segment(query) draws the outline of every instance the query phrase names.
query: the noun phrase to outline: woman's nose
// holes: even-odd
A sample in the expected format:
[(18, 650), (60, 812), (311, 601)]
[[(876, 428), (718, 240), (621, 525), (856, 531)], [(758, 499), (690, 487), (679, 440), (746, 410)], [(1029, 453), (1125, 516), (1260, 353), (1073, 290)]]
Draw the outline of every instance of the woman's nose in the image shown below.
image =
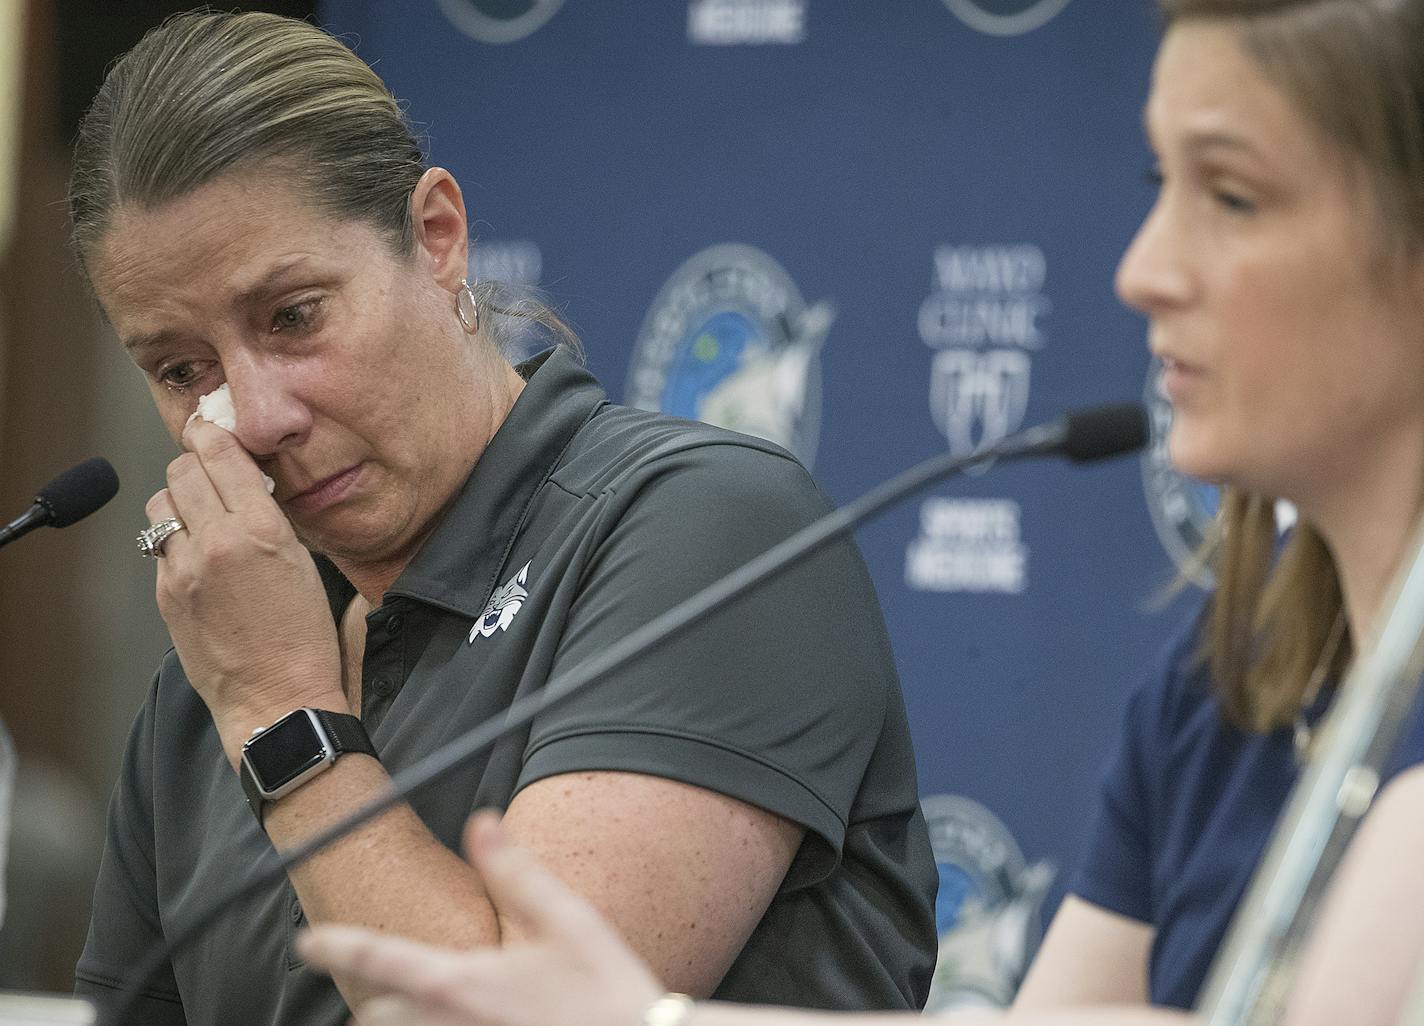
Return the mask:
[(1191, 296), (1191, 277), (1182, 255), (1183, 241), (1170, 209), (1159, 197), (1121, 258), (1115, 277), (1115, 289), (1122, 302), (1144, 313), (1151, 315), (1166, 307), (1183, 303)]
[(240, 360), (237, 365), (223, 368), (230, 388), (235, 417), (234, 433), (245, 449), (255, 457), (270, 456), (301, 442), (309, 431), (311, 420), (309, 408), (298, 395), (283, 368), (268, 361), (256, 360)]

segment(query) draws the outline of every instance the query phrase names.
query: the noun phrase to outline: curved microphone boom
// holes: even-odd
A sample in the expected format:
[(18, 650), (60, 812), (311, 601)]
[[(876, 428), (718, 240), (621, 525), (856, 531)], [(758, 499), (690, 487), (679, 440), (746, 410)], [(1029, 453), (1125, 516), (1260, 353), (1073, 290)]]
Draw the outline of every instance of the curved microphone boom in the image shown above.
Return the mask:
[(143, 989), (175, 951), (202, 932), (231, 907), (284, 878), (290, 869), (478, 754), (505, 734), (531, 723), (538, 715), (668, 641), (779, 572), (804, 559), (898, 501), (943, 478), (997, 460), (1062, 456), (1074, 462), (1091, 462), (1140, 449), (1148, 439), (1148, 416), (1140, 403), (1122, 403), (1089, 408), (1021, 432), (965, 457), (945, 453), (915, 465), (845, 506), (828, 513), (537, 690), (517, 699), (505, 710), (391, 776), (391, 789), (303, 842), (278, 854), (276, 862), (227, 894), (176, 932), (141, 966), (113, 1002), (114, 1013), (102, 1020), (110, 1026), (122, 1026)]
[(41, 526), (67, 527), (96, 511), (116, 495), (119, 487), (118, 478), (111, 464), (101, 457), (94, 457), (64, 471), (41, 489), (28, 511), (0, 529), (0, 547)]

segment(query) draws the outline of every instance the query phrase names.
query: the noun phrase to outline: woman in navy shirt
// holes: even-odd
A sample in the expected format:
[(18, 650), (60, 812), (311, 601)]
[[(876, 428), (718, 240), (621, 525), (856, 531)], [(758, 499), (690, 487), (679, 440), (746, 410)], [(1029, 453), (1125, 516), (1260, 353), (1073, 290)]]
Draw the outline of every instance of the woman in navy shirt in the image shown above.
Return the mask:
[[(1160, 675), (1134, 697), (1105, 792), (1095, 842), (1019, 996), (1020, 1008), (1128, 1002), (1191, 1008), (1281, 809), (1340, 670), (1352, 652), (1367, 646), (1392, 577), (1407, 552), (1424, 482), (1424, 3), (1359, 0), (1163, 0), (1170, 27), (1156, 61), (1145, 123), (1163, 181), (1159, 198), (1119, 266), (1117, 288), (1125, 302), (1149, 315), (1151, 348), (1164, 365), (1163, 387), (1174, 408), (1169, 454), (1178, 470), (1224, 485), (1216, 590), (1198, 625), (1172, 649)], [(1424, 759), (1424, 735), (1412, 725), (1396, 751), (1392, 774)], [(1276, 537), (1276, 499), (1291, 500), (1300, 519), (1283, 544)], [(1364, 1022), (1354, 1004), (1338, 1021)]]
[[(1163, 184), (1157, 201), (1120, 265), (1120, 297), (1150, 317), (1152, 350), (1165, 366), (1163, 386), (1175, 410), (1169, 449), (1178, 469), (1224, 487), (1221, 541), (1213, 555), (1219, 586), (1197, 624), (1172, 647), (1161, 671), (1131, 701), (1124, 737), (1108, 778), (1094, 848), (1051, 928), (1008, 1023), (1146, 1022), (1174, 1016), (1148, 1006), (1190, 1008), (1311, 743), (1312, 731), (1350, 654), (1368, 647), (1391, 578), (1405, 557), (1424, 486), (1424, 0), (1160, 0), (1169, 27), (1156, 62), (1145, 121)], [(349, 970), (355, 963), (403, 996), (390, 999), (406, 1023), (435, 1008), (459, 1012), (454, 1022), (596, 1026), (655, 1022), (685, 1026), (813, 1024), (814, 1017), (654, 1000), (661, 988), (575, 907), (528, 899), (530, 881), (543, 879), (485, 825), (473, 852), (490, 880), (510, 866), (507, 900), (544, 919), (542, 943), (496, 963), (384, 945), (373, 937), (328, 932), (311, 947), (314, 958)], [(1307, 956), (1290, 1011), (1294, 1022), (1395, 1023), (1424, 943), (1424, 769), (1424, 729), (1411, 723), (1395, 759), (1395, 776), (1356, 839)], [(1279, 498), (1293, 502), (1300, 518), (1287, 540), (1279, 541), (1274, 514)], [(578, 978), (565, 997), (547, 982), (558, 969)]]

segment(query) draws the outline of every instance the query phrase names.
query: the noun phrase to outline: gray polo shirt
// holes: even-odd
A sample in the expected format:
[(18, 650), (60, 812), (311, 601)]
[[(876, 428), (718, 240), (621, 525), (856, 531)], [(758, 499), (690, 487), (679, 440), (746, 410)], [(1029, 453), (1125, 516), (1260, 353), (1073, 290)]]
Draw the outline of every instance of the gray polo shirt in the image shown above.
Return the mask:
[[(715, 993), (722, 999), (843, 1009), (917, 1009), (926, 997), (937, 942), (932, 918), (936, 873), (922, 819), (903, 704), (882, 619), (867, 572), (852, 543), (834, 546), (502, 741), (410, 802), (434, 834), (454, 850), (470, 811), (505, 806), (529, 782), (560, 773), (605, 770), (653, 774), (721, 792), (804, 825), (807, 836), (772, 904)], [(437, 529), (367, 620), (362, 713), (385, 765), (394, 772), (420, 758), (794, 532), (828, 508), (804, 469), (780, 448), (761, 440), (608, 403), (597, 382), (561, 349), (520, 368), (530, 381)], [(78, 991), (103, 1001), (165, 931), (188, 923), (217, 896), (275, 857), (244, 801), (206, 710), (170, 650), (133, 731), (114, 797), (89, 937), (77, 969)], [(138, 1020), (150, 1024), (344, 1024), (347, 1009), (329, 980), (304, 970), (292, 946), (304, 917), (290, 884), (285, 883), (232, 911), (178, 955), (145, 996)], [(355, 593), (326, 560), (318, 558), (335, 616)]]

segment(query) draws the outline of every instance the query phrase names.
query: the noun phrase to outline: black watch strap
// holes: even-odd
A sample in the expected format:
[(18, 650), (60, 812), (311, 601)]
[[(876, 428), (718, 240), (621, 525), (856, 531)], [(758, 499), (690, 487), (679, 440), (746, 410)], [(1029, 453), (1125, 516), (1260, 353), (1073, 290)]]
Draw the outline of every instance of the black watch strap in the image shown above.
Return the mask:
[(321, 724), (333, 746), (335, 755), (358, 753), (378, 757), (378, 754), (361, 719), (354, 715), (321, 709), (312, 709)]
[[(379, 759), (378, 753), (361, 719), (354, 715), (316, 708), (296, 709), (292, 715), (309, 711), (317, 721), (326, 737), (332, 758), (329, 764), (319, 767), (318, 771), (328, 768), (342, 755), (354, 753), (366, 754)], [(244, 757), (239, 764), (239, 776), (247, 801), (259, 824), (263, 825), (265, 809), (270, 800), (265, 798)]]

